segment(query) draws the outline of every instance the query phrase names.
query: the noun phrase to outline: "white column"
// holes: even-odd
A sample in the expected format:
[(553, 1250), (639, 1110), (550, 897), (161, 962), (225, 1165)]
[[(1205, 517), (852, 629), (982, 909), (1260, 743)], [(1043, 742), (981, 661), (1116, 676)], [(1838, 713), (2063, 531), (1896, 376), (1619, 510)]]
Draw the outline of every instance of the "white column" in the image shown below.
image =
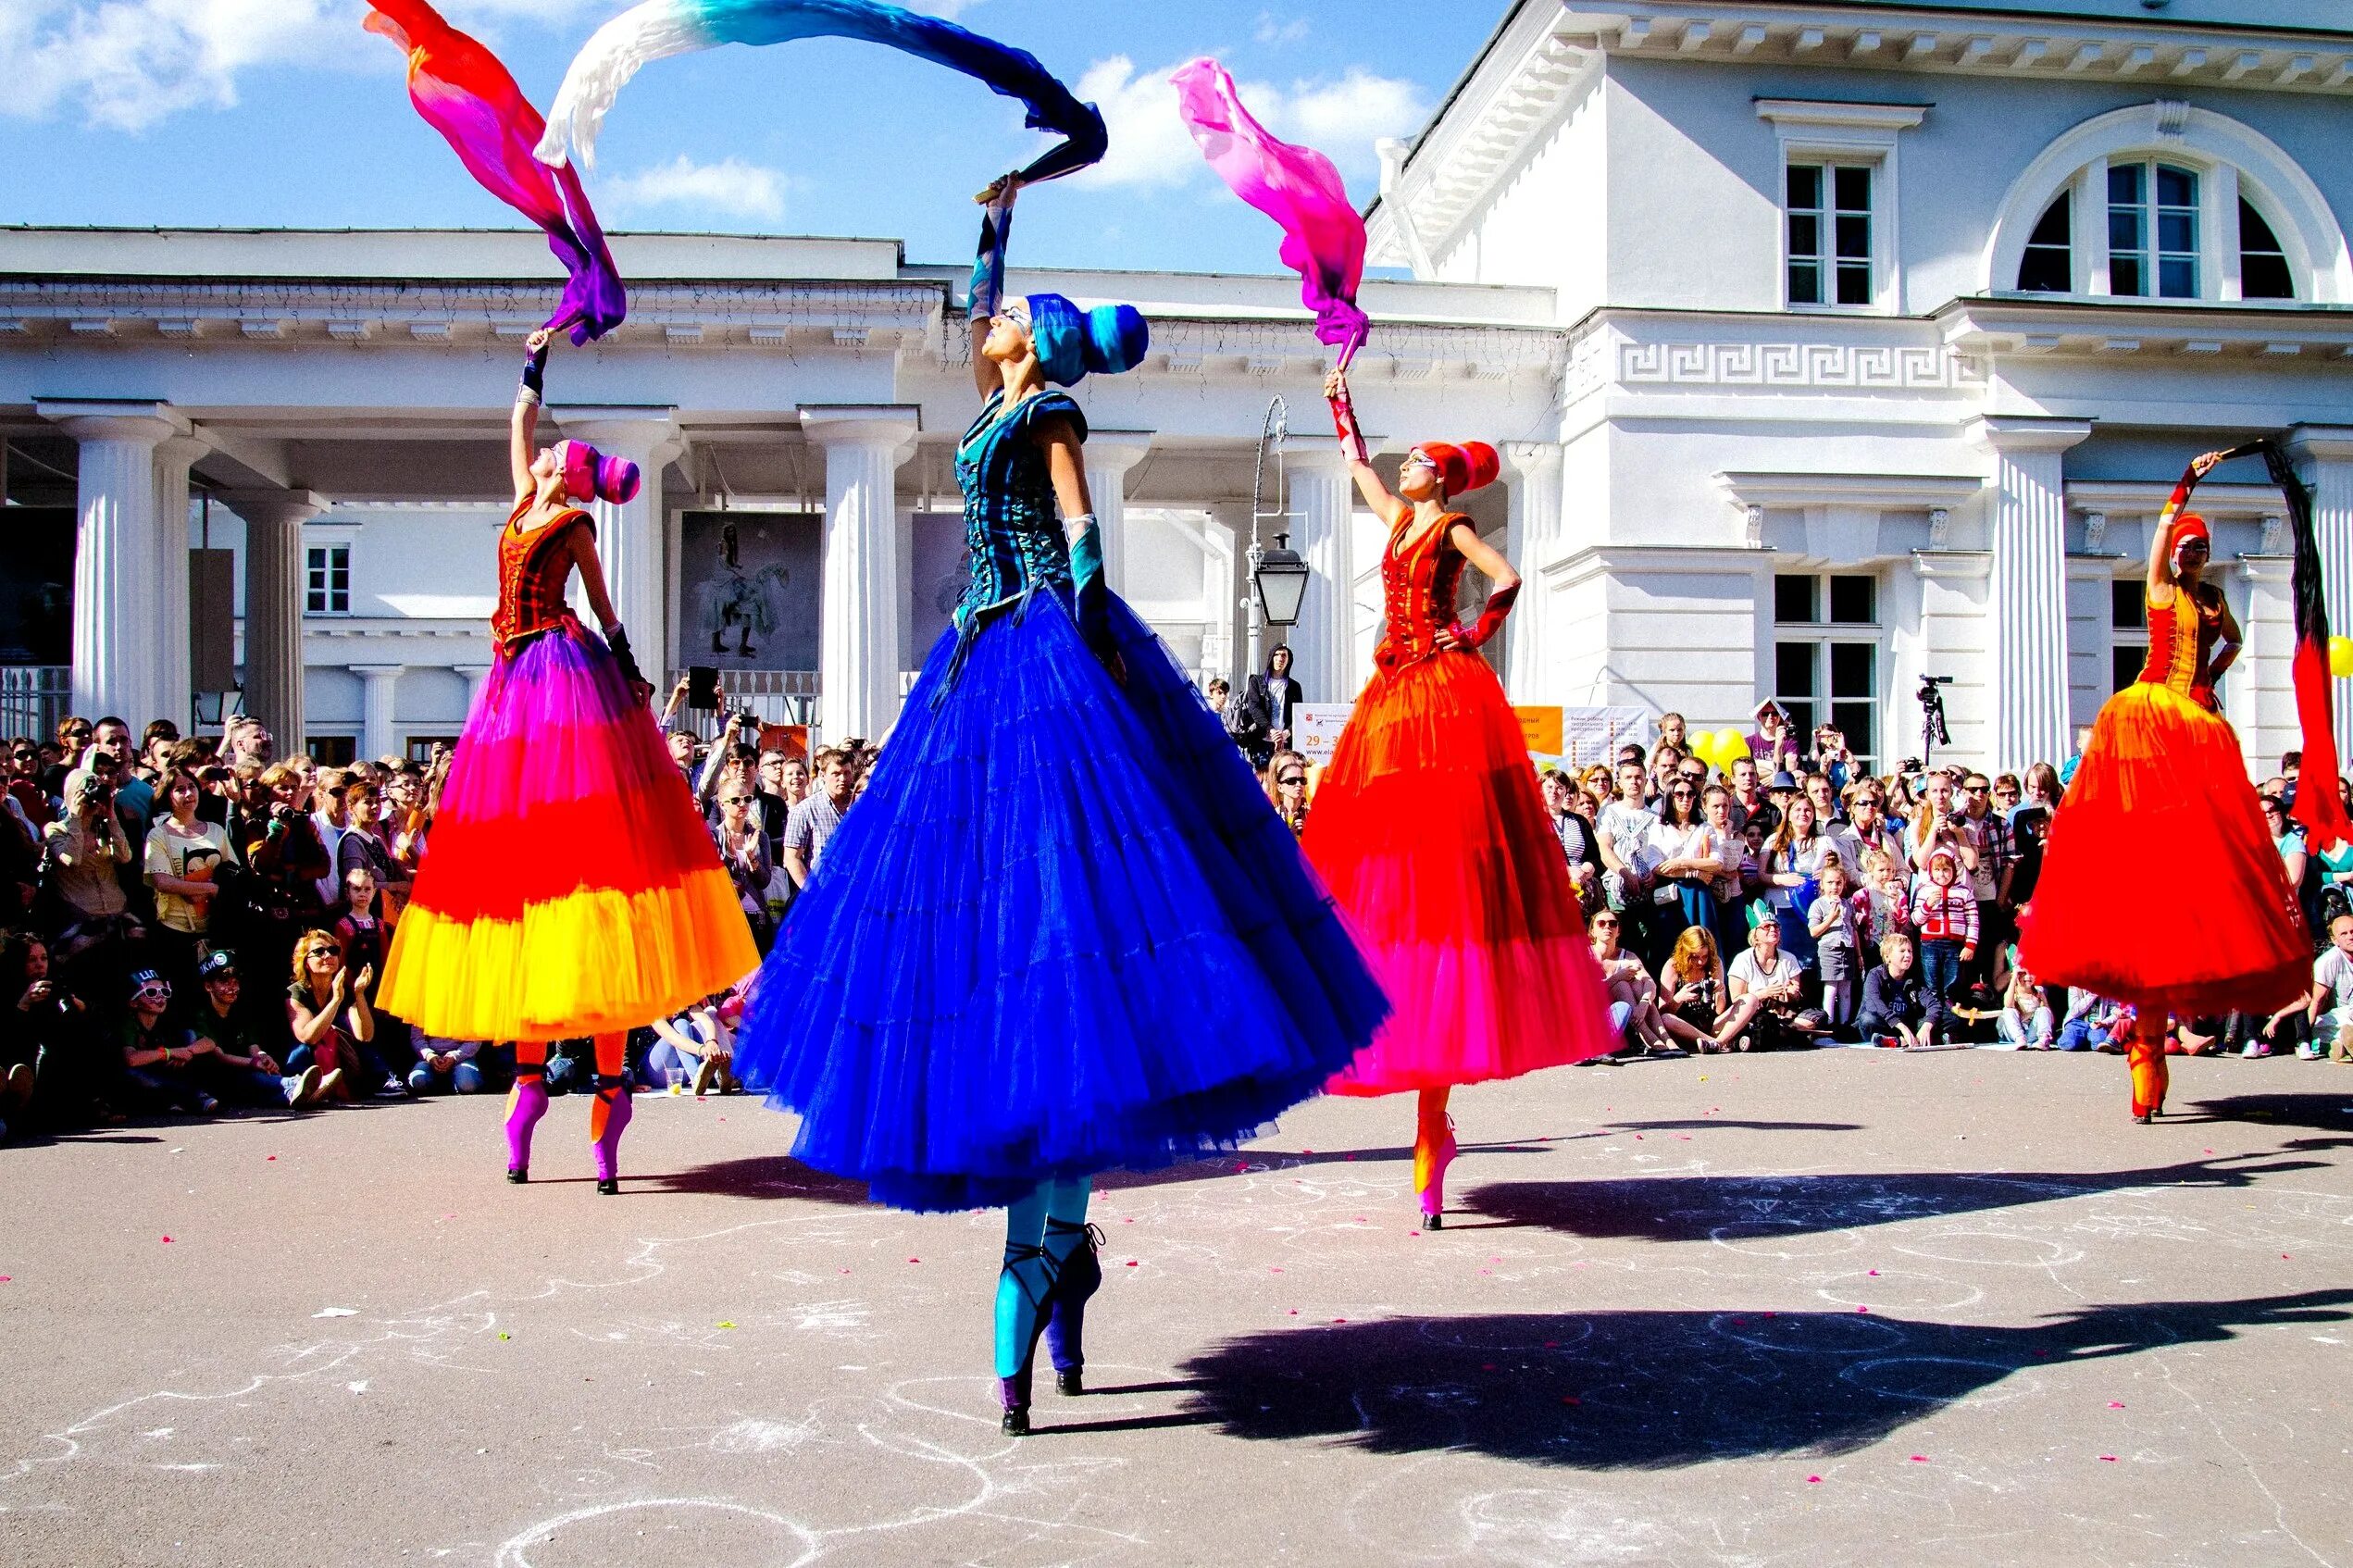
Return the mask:
[(1289, 491), (1287, 505), (1297, 531), (1291, 542), (1311, 568), (1299, 622), (1286, 639), (1293, 650), (1294, 676), (1301, 684), (1306, 703), (1352, 702), (1362, 684), (1355, 669), (1351, 606), (1354, 576), (1351, 536), (1354, 497), (1352, 479), (1339, 454), (1325, 442), (1285, 454)]
[[(2324, 574), (2324, 602), (2331, 634), (2353, 636), (2353, 426), (2297, 426), (2291, 433), (2288, 450), (2312, 496), (2314, 528)], [(2334, 684), (2334, 726), (2340, 763), (2353, 757), (2353, 699), (2341, 684)]]
[(1506, 626), (1506, 686), (1514, 703), (1536, 703), (1552, 701), (1558, 690), (1546, 658), (1543, 641), (1545, 621), (1552, 606), (1544, 602), (1540, 587), (1540, 569), (1555, 558), (1562, 529), (1562, 447), (1556, 442), (1508, 442), (1500, 450), (1509, 475), (1509, 554), (1525, 584)]
[(189, 552), (190, 471), (193, 462), (212, 450), (207, 443), (185, 435), (162, 442), (156, 450), (157, 529), (156, 533), (157, 632), (156, 666), (161, 701), (166, 704), (156, 716), (168, 717), (187, 731), (193, 719), (193, 691)]
[(894, 722), (899, 710), (899, 616), (906, 564), (899, 558), (895, 473), (921, 427), (915, 409), (892, 406), (803, 407), (803, 433), (826, 453), (827, 513), (822, 541), (819, 676), (821, 725), (827, 740), (881, 737)]
[(392, 665), (355, 665), (348, 667), (364, 680), (363, 725), (359, 746), (360, 759), (372, 761), (395, 753), (396, 701), (397, 681), (406, 666)]
[(1244, 500), (1212, 503), (1210, 509), (1213, 517), (1232, 531), (1233, 549), (1222, 598), (1224, 623), (1228, 632), (1228, 678), (1234, 691), (1239, 694), (1251, 670), (1248, 636), (1251, 612), (1248, 602), (1254, 590), (1249, 576), (1248, 555), (1251, 545), (1251, 502)]
[(72, 700), (74, 711), (91, 718), (119, 716), (134, 732), (159, 716), (186, 722), (186, 700), (166, 713), (167, 693), (158, 673), (157, 448), (181, 431), (165, 404), (42, 404), (40, 409), (79, 442), (78, 512), (73, 604)]
[(1990, 546), (1992, 571), (1989, 591), (1994, 656), (1992, 754), (1973, 760), (1983, 765), (2011, 769), (2063, 758), (2072, 753), (2067, 679), (2064, 454), (2092, 433), (2089, 422), (2033, 417), (1986, 417), (1974, 421), (1971, 435), (1995, 454)]
[[(453, 671), (466, 682), (467, 692), (465, 704), (466, 714), (470, 718), (479, 696), (482, 683), (490, 670), (491, 666), (479, 664), (465, 664), (452, 666)], [(643, 659), (641, 654), (640, 661), (643, 665)]]
[(246, 523), (244, 640), (243, 712), (260, 720), (271, 731), (278, 758), (296, 757), (307, 748), (305, 728), (305, 666), (302, 636), (306, 586), (300, 526), (324, 509), (324, 498), (306, 491), (241, 491), (225, 493), (220, 499)]
[(2240, 617), (2244, 641), (2242, 653), (2220, 684), (2226, 713), (2236, 731), (2252, 777), (2264, 777), (2275, 769), (2283, 752), (2301, 748), (2292, 675), (2295, 638), (2291, 558), (2284, 555), (2242, 555), (2236, 563), (2237, 575), (2246, 585), (2245, 609)]
[(566, 439), (585, 441), (609, 455), (637, 463), (643, 481), (638, 496), (627, 504), (592, 503), (589, 508), (596, 522), (599, 555), (616, 613), (627, 628), (639, 663), (658, 678), (666, 657), (663, 471), (679, 449), (674, 408), (579, 408), (564, 413), (560, 425)]
[(1145, 430), (1091, 430), (1083, 449), (1089, 496), (1102, 535), (1107, 584), (1114, 592), (1128, 598), (1133, 591), (1127, 571), (1129, 541), (1127, 529), (1125, 490), (1127, 476), (1149, 455), (1152, 433)]

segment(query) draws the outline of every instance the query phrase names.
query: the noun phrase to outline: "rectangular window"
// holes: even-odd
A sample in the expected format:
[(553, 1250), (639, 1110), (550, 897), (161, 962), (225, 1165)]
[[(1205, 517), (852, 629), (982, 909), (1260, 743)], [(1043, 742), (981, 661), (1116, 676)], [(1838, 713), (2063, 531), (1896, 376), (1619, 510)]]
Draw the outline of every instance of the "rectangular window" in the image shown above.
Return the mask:
[(405, 760), (424, 765), (431, 764), (433, 749), (437, 746), (454, 749), (459, 738), (454, 735), (410, 735), (405, 744)]
[(1873, 168), (1868, 165), (1792, 163), (1787, 167), (1786, 187), (1788, 301), (1795, 305), (1869, 306), (1874, 300), (1874, 265), (1872, 206)]
[(2194, 298), (2199, 295), (2198, 248), (2198, 176), (2192, 170), (2159, 164), (2112, 165), (2109, 171), (2110, 291), (2114, 296)]
[(356, 757), (356, 737), (311, 734), (307, 738), (306, 748), (310, 756), (320, 766), (343, 767), (351, 765)]
[(2135, 682), (2147, 661), (2148, 643), (2145, 600), (2145, 581), (2139, 578), (2115, 579), (2112, 583), (2110, 611), (2111, 642), (2110, 692), (2119, 691)]
[(1774, 576), (1774, 698), (1787, 710), (1802, 744), (1811, 752), (1814, 727), (1828, 723), (1840, 730), (1852, 753), (1869, 767), (1875, 765), (1879, 750), (1880, 695), (1879, 628), (1876, 612), (1876, 579), (1871, 575), (1785, 573)]
[(310, 546), (306, 553), (306, 586), (305, 607), (306, 614), (340, 616), (350, 614), (350, 545)]

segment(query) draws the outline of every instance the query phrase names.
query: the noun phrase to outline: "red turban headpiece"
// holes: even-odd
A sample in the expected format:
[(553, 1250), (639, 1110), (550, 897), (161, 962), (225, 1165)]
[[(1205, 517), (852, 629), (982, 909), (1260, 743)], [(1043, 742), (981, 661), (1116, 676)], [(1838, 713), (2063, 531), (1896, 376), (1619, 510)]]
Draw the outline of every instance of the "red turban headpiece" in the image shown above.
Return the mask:
[(1446, 493), (1450, 498), (1462, 496), (1493, 482), (1500, 473), (1500, 460), (1495, 448), (1484, 442), (1469, 442), (1459, 445), (1438, 442), (1423, 442), (1412, 449), (1436, 465)]

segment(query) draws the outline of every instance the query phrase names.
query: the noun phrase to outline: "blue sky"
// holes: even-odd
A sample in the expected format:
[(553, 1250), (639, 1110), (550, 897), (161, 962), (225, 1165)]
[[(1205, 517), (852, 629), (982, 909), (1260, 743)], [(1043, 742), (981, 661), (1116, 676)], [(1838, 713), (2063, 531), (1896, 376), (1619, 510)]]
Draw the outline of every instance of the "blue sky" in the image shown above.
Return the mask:
[[(512, 227), (520, 220), (480, 191), (405, 102), (398, 50), (360, 30), (366, 0), (0, 0), (0, 223)], [(1114, 146), (1102, 168), (1026, 198), (1015, 257), (1027, 264), (1276, 271), (1273, 227), (1212, 180), (1174, 115), (1167, 71), (1201, 53), (1222, 57), (1275, 130), (1330, 153), (1362, 202), (1376, 190), (1375, 139), (1417, 131), (1504, 12), (1506, 0), (926, 0), (922, 6), (1031, 51), (1107, 112)], [(912, 261), (951, 262), (968, 256), (974, 225), (969, 193), (1044, 144), (1019, 125), (1019, 107), (955, 75), (877, 47), (823, 41), (754, 50), (738, 47), (653, 63), (623, 93), (604, 131), (590, 191), (609, 227), (902, 237)], [(576, 48), (623, 0), (445, 0), (444, 14), (495, 47), (543, 109)]]

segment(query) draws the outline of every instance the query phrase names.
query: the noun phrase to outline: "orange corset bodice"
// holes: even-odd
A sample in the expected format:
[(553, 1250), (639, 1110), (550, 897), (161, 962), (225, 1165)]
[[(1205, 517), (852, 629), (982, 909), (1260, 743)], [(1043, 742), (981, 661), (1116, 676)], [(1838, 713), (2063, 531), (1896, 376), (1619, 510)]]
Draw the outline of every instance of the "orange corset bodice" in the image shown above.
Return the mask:
[(531, 636), (560, 625), (572, 616), (566, 596), (571, 565), (569, 552), (555, 546), (577, 528), (594, 529), (587, 513), (574, 508), (542, 528), (526, 533), (517, 527), (532, 503), (528, 499), (512, 513), (499, 539), (499, 594), (491, 627), (494, 641), (503, 651)]
[(2177, 586), (2170, 603), (2162, 606), (2148, 603), (2145, 591), (2146, 619), (2149, 635), (2149, 656), (2138, 678), (2140, 682), (2164, 686), (2210, 708), (2216, 706), (2212, 691), (2211, 653), (2222, 629), (2222, 607), (2219, 595), (2202, 587), (2194, 599)]

